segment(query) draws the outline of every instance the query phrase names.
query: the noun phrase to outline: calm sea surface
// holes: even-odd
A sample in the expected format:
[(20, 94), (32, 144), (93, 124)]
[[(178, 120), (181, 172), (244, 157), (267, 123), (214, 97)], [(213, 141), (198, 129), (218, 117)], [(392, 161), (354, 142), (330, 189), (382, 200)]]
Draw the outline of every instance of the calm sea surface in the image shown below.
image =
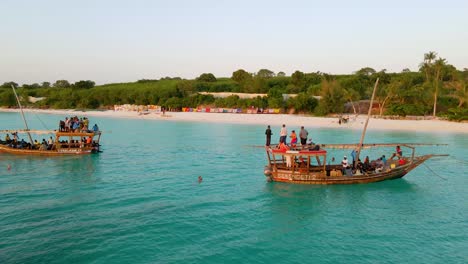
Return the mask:
[[(82, 157), (21, 157), (0, 154), (0, 263), (468, 263), (468, 175), (467, 161), (468, 135), (369, 131), (366, 142), (433, 142), (450, 144), (445, 147), (420, 147), (418, 153), (449, 153), (453, 157), (432, 159), (402, 179), (371, 184), (340, 186), (315, 186), (267, 183), (263, 174), (266, 157), (263, 149), (251, 146), (264, 144), (264, 126), (239, 125), (101, 118), (91, 117), (91, 124), (97, 123), (104, 132), (101, 154)], [(348, 143), (359, 141), (360, 132), (343, 129), (308, 129), (316, 143)], [(28, 114), (31, 127), (37, 129), (54, 128), (62, 116)], [(22, 121), (18, 113), (0, 113), (0, 129), (22, 128)], [(392, 155), (392, 148), (363, 153), (375, 158), (381, 154)], [(350, 151), (337, 151), (335, 156), (339, 160)], [(279, 127), (273, 127), (275, 142), (279, 133)], [(204, 178), (201, 184), (196, 181), (199, 174)]]

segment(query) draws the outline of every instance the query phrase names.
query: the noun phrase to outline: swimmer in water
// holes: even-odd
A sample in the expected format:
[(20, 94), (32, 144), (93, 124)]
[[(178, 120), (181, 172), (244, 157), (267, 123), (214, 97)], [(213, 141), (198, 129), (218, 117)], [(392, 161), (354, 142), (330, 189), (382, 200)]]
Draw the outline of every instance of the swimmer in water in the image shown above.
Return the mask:
[(7, 169), (9, 172), (11, 170), (11, 166), (12, 165), (8, 164)]
[(198, 176), (198, 182), (201, 183), (203, 179), (202, 176)]

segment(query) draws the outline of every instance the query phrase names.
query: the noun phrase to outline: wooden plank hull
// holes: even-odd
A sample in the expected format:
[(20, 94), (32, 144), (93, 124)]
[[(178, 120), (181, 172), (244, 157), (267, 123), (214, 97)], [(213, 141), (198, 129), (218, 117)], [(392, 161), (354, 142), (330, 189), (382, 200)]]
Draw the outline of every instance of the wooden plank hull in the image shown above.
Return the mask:
[(8, 147), (9, 146), (0, 145), (0, 152), (2, 153), (6, 153), (16, 155), (28, 155), (51, 156), (58, 156), (81, 155), (85, 155), (95, 153), (92, 148), (75, 148), (69, 149), (65, 148), (57, 150), (39, 150), (23, 149), (19, 149)]
[(272, 170), (271, 176), (266, 176), (270, 181), (291, 183), (298, 184), (320, 184), (324, 185), (335, 184), (357, 184), (370, 183), (401, 178), (405, 176), (405, 175), (431, 157), (431, 155), (426, 155), (418, 158), (412, 163), (389, 170), (384, 172), (361, 175), (332, 177), (333, 176), (326, 176), (326, 173), (322, 171), (318, 172), (301, 173), (297, 171), (279, 170)]

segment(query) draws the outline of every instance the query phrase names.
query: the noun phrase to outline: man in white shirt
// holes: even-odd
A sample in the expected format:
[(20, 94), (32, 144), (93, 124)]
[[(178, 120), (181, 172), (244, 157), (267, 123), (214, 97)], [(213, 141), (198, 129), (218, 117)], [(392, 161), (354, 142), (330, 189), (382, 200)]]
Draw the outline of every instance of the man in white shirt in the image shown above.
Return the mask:
[(346, 156), (345, 155), (342, 161), (342, 165), (343, 169), (346, 169), (348, 166), (348, 161)]
[(285, 124), (283, 124), (280, 132), (280, 142), (284, 142), (283, 143), (287, 144), (286, 142), (287, 134), (287, 130), (285, 126)]

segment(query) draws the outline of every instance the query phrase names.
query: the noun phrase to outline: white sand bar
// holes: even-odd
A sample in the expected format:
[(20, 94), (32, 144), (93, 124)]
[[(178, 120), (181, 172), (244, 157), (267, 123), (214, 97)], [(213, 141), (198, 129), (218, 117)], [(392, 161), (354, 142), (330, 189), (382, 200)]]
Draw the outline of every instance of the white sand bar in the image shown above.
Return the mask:
[[(24, 112), (30, 112), (68, 116), (87, 116), (140, 119), (149, 119), (171, 121), (181, 121), (204, 122), (221, 123), (242, 124), (278, 126), (285, 123), (288, 127), (298, 127), (303, 125), (307, 128), (312, 127), (351, 129), (362, 129), (365, 122), (366, 116), (362, 115), (354, 119), (354, 116), (350, 116), (350, 121), (346, 124), (338, 124), (338, 118), (318, 117), (299, 115), (271, 114), (244, 114), (222, 113), (181, 112), (168, 112), (164, 115), (157, 113), (152, 113), (144, 115), (134, 112), (115, 111), (111, 110), (105, 111), (90, 111), (60, 110), (47, 110), (25, 109)], [(396, 120), (373, 118), (369, 121), (368, 130), (405, 131), (433, 132), (442, 133), (468, 133), (468, 123), (462, 123), (439, 120)], [(10, 109), (0, 108), (0, 112), (19, 112), (19, 109)]]

